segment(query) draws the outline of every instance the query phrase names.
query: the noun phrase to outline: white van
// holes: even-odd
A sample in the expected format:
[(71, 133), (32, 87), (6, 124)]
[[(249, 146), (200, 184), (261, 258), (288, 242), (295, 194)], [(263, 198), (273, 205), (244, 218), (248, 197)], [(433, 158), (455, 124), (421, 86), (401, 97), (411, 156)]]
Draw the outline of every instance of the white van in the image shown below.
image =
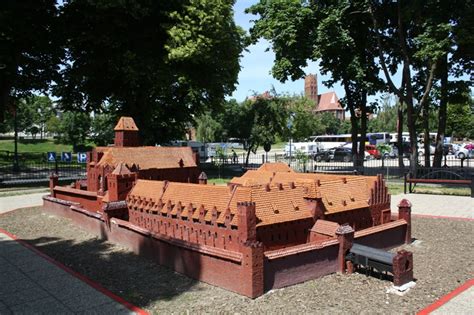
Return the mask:
[[(291, 156), (295, 156), (297, 151), (300, 151), (309, 155), (314, 154), (316, 154), (319, 150), (319, 148), (318, 143), (314, 142), (292, 142), (291, 145)], [(285, 156), (288, 157), (290, 156), (290, 145), (289, 143), (285, 145)]]

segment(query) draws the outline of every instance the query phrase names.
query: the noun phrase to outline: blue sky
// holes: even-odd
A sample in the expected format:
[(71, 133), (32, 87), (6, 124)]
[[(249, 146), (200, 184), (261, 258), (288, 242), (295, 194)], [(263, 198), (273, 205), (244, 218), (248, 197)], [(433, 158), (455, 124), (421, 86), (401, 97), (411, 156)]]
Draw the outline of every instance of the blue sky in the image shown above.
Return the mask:
[[(270, 45), (266, 40), (260, 40), (257, 44), (249, 47), (247, 52), (244, 52), (240, 62), (241, 68), (238, 78), (238, 83), (237, 88), (230, 97), (242, 102), (246, 97), (251, 96), (256, 92), (259, 93), (270, 90), (273, 85), (278, 93), (294, 93), (299, 94), (304, 92), (304, 79), (294, 81), (288, 80), (284, 83), (281, 83), (272, 77), (270, 73), (275, 57), (273, 51), (265, 51)], [(259, 1), (255, 0), (237, 0), (234, 6), (234, 11), (236, 24), (243, 27), (247, 32), (252, 25), (251, 20), (256, 18), (256, 16), (244, 13), (244, 9)], [(329, 89), (323, 85), (322, 81), (326, 80), (330, 77), (320, 75), (317, 63), (310, 62), (304, 70), (307, 74), (312, 73), (318, 75), (318, 91), (321, 93), (334, 90), (341, 99), (345, 94), (343, 89), (339, 84)]]

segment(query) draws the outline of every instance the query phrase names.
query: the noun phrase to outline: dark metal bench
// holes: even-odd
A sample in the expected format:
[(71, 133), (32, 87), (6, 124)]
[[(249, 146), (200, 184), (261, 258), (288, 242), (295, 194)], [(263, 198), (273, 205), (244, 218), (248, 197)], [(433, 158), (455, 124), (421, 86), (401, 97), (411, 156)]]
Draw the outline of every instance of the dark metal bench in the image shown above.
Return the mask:
[(361, 266), (365, 267), (366, 271), (374, 269), (382, 273), (383, 272), (387, 273), (390, 272), (393, 276), (394, 285), (400, 286), (413, 280), (413, 257), (412, 253), (404, 250), (399, 251), (395, 253), (388, 252), (383, 250), (355, 243), (346, 255), (346, 259), (352, 266), (348, 268), (351, 272), (354, 267)]
[[(404, 179), (404, 193), (407, 194), (407, 183), (409, 193), (412, 193), (417, 183), (436, 184), (461, 185), (467, 186), (471, 188), (471, 197), (474, 198), (474, 175), (471, 175), (471, 179), (465, 179), (460, 175), (456, 173), (445, 170), (439, 170), (430, 172), (418, 178), (414, 177), (410, 172), (406, 173)], [(457, 179), (432, 178), (441, 175), (445, 175), (447, 174)]]

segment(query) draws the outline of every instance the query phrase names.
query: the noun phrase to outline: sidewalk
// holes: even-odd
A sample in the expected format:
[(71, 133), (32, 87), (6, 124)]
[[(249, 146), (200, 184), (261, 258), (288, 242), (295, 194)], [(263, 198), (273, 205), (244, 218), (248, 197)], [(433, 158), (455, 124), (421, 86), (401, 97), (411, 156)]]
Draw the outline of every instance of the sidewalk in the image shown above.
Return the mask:
[(402, 199), (408, 199), (412, 204), (412, 214), (417, 215), (437, 216), (444, 217), (452, 217), (474, 219), (474, 198), (463, 196), (435, 195), (429, 194), (400, 194), (391, 197), (391, 210), (396, 214), (398, 210), (397, 206)]
[[(0, 314), (111, 314), (148, 314), (108, 291), (92, 281), (73, 271), (37, 250), (32, 246), (16, 238), (7, 232), (0, 229)], [(34, 193), (36, 194), (0, 197), (0, 214), (18, 208), (43, 205), (41, 197), (46, 193)]]
[(43, 202), (42, 197), (48, 193), (46, 191), (41, 193), (26, 194), (18, 195), (14, 196), (0, 197), (0, 213), (2, 213), (16, 209), (26, 207), (41, 206)]
[(105, 314), (126, 314), (145, 313), (139, 309), (134, 307), (87, 279), (77, 274), (26, 244), (20, 241), (15, 240), (14, 236), (0, 229), (0, 288), (0, 314), (30, 314), (34, 313), (55, 314), (90, 313)]

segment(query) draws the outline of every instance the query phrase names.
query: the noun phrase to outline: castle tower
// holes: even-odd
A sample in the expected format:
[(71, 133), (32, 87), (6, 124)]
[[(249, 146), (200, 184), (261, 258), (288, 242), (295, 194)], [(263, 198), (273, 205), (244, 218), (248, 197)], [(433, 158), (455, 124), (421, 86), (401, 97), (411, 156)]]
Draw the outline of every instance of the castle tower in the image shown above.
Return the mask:
[(317, 80), (317, 76), (312, 74), (310, 74), (305, 77), (305, 96), (310, 99), (314, 101), (317, 108), (318, 102), (318, 93)]
[(109, 199), (108, 201), (116, 201), (125, 200), (128, 193), (132, 188), (137, 178), (137, 174), (130, 171), (127, 166), (123, 163), (119, 163), (112, 173), (107, 176), (108, 191)]
[(115, 135), (114, 143), (116, 147), (136, 147), (140, 145), (139, 140), (139, 136), (138, 131), (139, 131), (133, 119), (134, 118), (122, 116), (119, 120), (117, 124), (114, 129)]
[(240, 241), (244, 243), (248, 241), (256, 241), (256, 214), (255, 203), (251, 202), (239, 202), (237, 205), (239, 225), (239, 237)]

